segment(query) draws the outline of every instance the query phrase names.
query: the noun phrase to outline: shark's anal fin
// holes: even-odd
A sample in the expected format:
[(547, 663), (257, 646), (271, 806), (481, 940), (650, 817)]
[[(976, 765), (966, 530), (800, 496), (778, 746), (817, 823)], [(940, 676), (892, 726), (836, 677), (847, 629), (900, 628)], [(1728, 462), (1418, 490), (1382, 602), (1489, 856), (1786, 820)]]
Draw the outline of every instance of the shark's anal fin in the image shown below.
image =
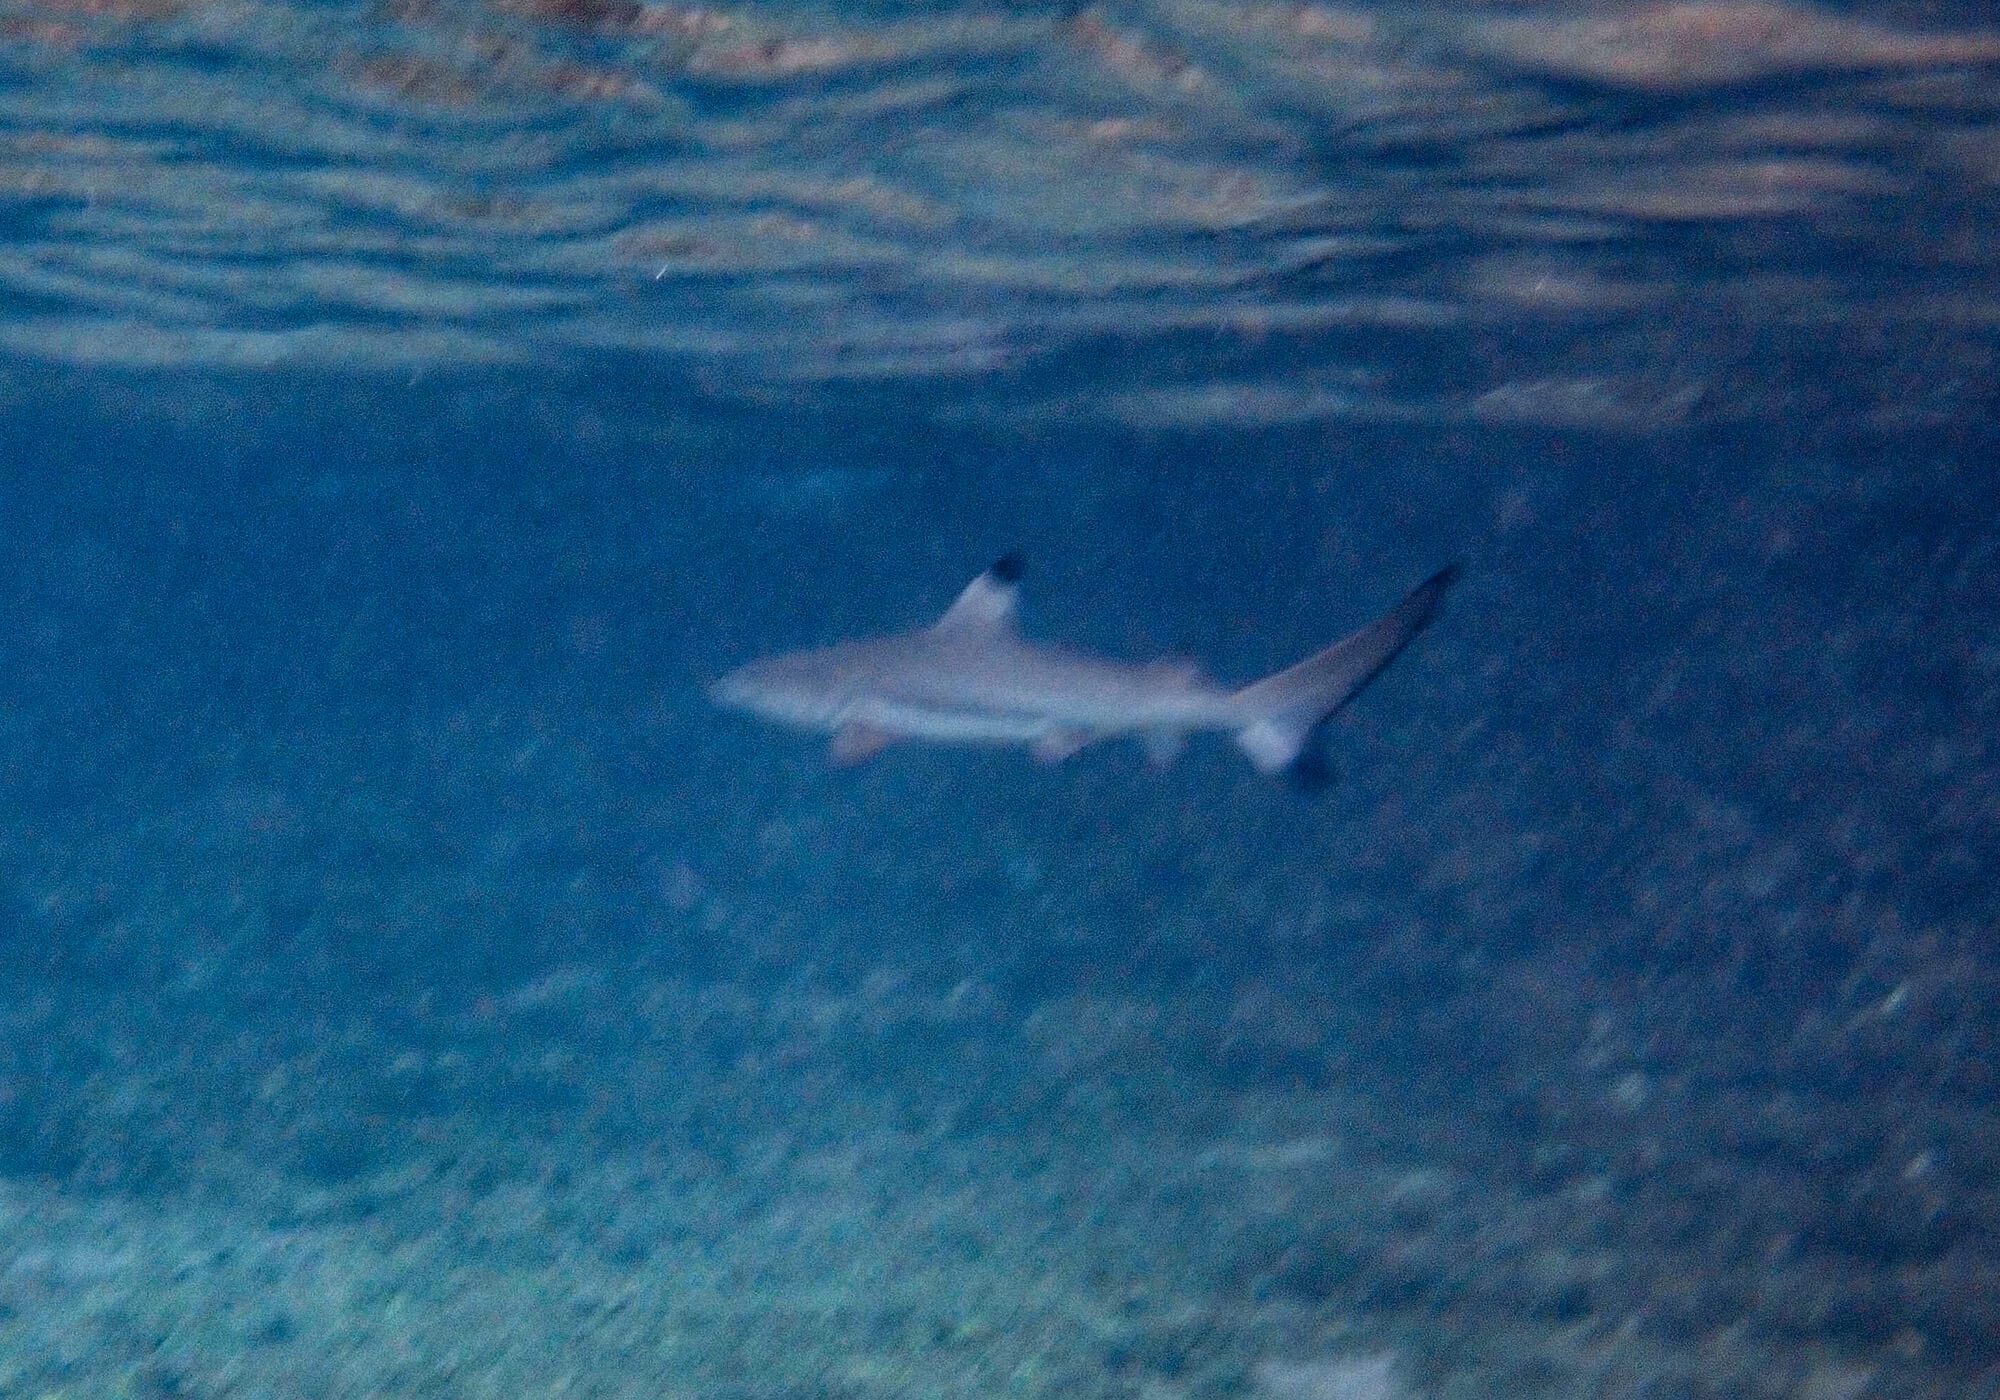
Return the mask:
[(834, 731), (829, 746), (829, 757), (836, 765), (851, 766), (865, 762), (881, 753), (890, 743), (894, 736), (885, 730), (863, 723), (850, 721), (842, 724)]
[(1174, 764), (1186, 747), (1186, 735), (1182, 730), (1170, 728), (1154, 728), (1143, 731), (1142, 741), (1149, 764), (1156, 769), (1166, 769)]
[(1052, 729), (1042, 734), (1033, 741), (1031, 750), (1036, 760), (1046, 764), (1059, 763), (1075, 754), (1089, 742), (1091, 736), (1084, 731), (1067, 729)]

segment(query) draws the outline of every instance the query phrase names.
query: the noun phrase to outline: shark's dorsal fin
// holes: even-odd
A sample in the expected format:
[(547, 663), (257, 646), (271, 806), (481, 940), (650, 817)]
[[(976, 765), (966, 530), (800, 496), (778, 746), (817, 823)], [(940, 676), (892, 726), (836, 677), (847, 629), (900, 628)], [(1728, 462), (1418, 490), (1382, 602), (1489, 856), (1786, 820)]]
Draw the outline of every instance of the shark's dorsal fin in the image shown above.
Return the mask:
[(1019, 554), (1010, 553), (997, 561), (968, 585), (933, 627), (937, 632), (963, 636), (1009, 634), (1015, 629), (1019, 581), (1026, 568)]

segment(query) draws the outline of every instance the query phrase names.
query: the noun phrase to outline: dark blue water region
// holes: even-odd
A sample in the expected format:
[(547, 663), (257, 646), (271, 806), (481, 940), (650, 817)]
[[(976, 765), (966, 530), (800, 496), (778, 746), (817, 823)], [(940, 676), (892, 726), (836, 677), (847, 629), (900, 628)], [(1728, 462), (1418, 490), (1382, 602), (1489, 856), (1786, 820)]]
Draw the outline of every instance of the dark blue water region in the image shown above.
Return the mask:
[[(433, 376), (414, 383), (16, 377), (5, 427), (10, 645), (0, 656), (9, 819), (0, 829), (0, 1388), (31, 1394), (993, 1394), (1249, 1396), (1968, 1396), (2000, 1383), (1988, 1322), (1997, 1293), (1993, 746), (2000, 701), (1988, 426), (1884, 443), (1832, 421), (1653, 437), (1313, 426), (1232, 436), (953, 425), (937, 399), (875, 395), (820, 413), (725, 410), (633, 372), (595, 381)], [(1227, 677), (1255, 677), (1357, 626), (1445, 560), (1466, 570), (1441, 619), (1322, 736), (1331, 786), (1303, 794), (1205, 742), (1164, 772), (1117, 744), (1047, 767), (1018, 754), (897, 746), (861, 768), (830, 766), (819, 742), (711, 711), (702, 686), (748, 656), (934, 617), (973, 573), (1011, 549), (1027, 558), (1022, 622), (1034, 634), (1134, 658), (1183, 653)]]

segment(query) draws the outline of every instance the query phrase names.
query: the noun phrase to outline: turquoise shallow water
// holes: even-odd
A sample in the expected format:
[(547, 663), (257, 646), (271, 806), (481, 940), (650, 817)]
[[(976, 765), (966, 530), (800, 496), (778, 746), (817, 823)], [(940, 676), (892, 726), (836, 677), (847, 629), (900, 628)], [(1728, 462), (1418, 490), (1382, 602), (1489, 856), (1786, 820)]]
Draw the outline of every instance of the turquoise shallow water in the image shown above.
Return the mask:
[[(1995, 785), (1994, 32), (1980, 13), (1873, 6), (704, 8), (608, 3), (318, 5), (22, 0), (0, 14), (0, 591), (0, 1397), (1128, 1398), (1132, 1400), (1939, 1400), (2000, 1395)], [(840, 768), (819, 741), (715, 711), (706, 684), (754, 655), (924, 623), (991, 561), (1018, 551), (1031, 636), (1250, 679), (1347, 633), (1446, 562), (1464, 570), (1436, 624), (1317, 739), (1315, 787), (1260, 777), (1216, 735), (1162, 770), (1123, 742), (1043, 765), (1020, 753), (904, 745)]]

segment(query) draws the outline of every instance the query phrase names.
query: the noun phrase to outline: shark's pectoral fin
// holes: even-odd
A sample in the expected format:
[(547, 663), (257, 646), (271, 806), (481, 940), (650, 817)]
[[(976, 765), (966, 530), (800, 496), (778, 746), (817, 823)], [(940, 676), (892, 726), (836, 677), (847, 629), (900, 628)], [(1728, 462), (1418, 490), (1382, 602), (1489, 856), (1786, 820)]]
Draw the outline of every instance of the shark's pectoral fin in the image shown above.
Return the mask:
[(1186, 736), (1183, 731), (1171, 728), (1157, 728), (1144, 731), (1141, 738), (1148, 761), (1155, 769), (1164, 769), (1173, 765), (1186, 747)]
[(1035, 758), (1042, 763), (1052, 764), (1060, 762), (1072, 756), (1090, 741), (1091, 735), (1085, 731), (1064, 729), (1046, 731), (1032, 742), (1031, 750)]
[(829, 745), (829, 757), (836, 764), (846, 766), (862, 763), (881, 753), (895, 737), (887, 731), (861, 722), (849, 722), (840, 725), (834, 732)]

